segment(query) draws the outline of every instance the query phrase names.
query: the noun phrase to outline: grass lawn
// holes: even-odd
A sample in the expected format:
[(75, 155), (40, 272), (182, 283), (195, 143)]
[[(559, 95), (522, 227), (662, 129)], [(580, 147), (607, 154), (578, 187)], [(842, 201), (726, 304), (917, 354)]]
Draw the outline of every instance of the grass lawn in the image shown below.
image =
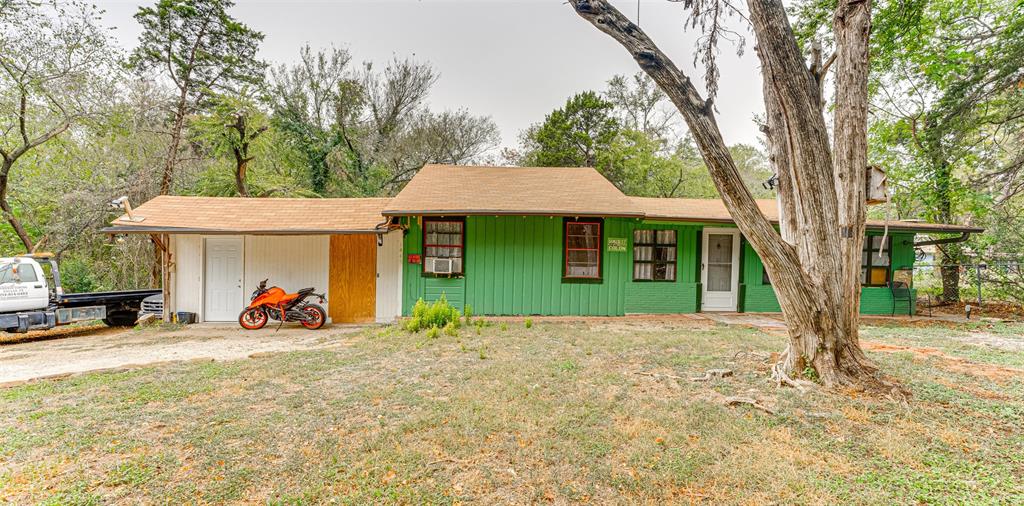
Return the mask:
[[(463, 327), (460, 337), (411, 335), (392, 327), (370, 329), (339, 349), (275, 354), (238, 361), (176, 364), (118, 372), (97, 373), (0, 389), (0, 502), (60, 504), (129, 503), (469, 503), (586, 502), (831, 503), (1024, 503), (1024, 377), (1012, 371), (1024, 368), (1023, 326), (901, 328), (864, 327), (863, 339), (893, 348), (869, 354), (887, 373), (907, 383), (915, 398), (908, 404), (847, 393), (779, 389), (768, 381), (763, 353), (782, 350), (783, 338), (750, 329), (679, 322), (616, 321), (600, 323), (495, 323), (481, 330)], [(744, 405), (728, 407), (721, 400), (730, 395), (752, 396), (775, 411), (774, 415)], [(735, 375), (702, 383), (682, 379), (724, 366)]]

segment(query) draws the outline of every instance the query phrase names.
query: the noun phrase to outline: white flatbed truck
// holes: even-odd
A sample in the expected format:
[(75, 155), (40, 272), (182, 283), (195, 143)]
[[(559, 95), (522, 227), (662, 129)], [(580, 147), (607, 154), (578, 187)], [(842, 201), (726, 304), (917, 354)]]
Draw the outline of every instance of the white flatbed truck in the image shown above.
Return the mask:
[[(162, 292), (158, 289), (66, 294), (61, 285), (59, 268), (52, 254), (34, 254), (0, 258), (0, 331), (22, 333), (31, 330), (42, 330), (76, 322), (100, 320), (111, 326), (131, 326), (136, 322), (142, 299)], [(43, 265), (49, 266), (49, 281)]]

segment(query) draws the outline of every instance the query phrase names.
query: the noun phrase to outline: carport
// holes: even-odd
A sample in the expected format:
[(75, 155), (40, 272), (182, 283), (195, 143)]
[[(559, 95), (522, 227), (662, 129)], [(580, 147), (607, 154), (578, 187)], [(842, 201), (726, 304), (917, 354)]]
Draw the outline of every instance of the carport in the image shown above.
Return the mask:
[(380, 212), (390, 199), (381, 198), (308, 199), (158, 196), (114, 221), (102, 231), (111, 234), (148, 234), (161, 253), (165, 318), (176, 311), (195, 312), (199, 322), (234, 322), (256, 285), (263, 279), (290, 292), (310, 286), (326, 293), (328, 315), (331, 322), (390, 322), (401, 312), (402, 231), (388, 224)]

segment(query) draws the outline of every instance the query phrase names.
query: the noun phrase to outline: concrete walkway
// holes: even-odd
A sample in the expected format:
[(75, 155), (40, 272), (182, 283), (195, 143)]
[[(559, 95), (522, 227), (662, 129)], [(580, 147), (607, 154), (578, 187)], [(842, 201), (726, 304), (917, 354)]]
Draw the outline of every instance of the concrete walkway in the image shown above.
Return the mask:
[(758, 329), (767, 333), (771, 333), (785, 335), (787, 332), (786, 327), (781, 314), (769, 313), (742, 313), (720, 312), (699, 313), (704, 317), (716, 322), (729, 325), (737, 325), (746, 326)]

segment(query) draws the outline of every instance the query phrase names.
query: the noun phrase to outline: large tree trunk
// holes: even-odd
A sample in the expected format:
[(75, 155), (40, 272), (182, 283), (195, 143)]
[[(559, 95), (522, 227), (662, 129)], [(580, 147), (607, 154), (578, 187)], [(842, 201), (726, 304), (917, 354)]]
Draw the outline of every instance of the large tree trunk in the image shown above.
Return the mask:
[[(941, 143), (937, 138), (927, 144), (932, 153), (932, 161), (935, 165), (935, 208), (933, 214), (937, 222), (948, 223), (953, 223), (954, 217), (952, 198), (953, 188), (953, 180), (952, 167), (941, 155)], [(955, 303), (960, 301), (960, 266), (964, 261), (962, 244), (952, 243), (941, 247), (941, 261), (942, 301), (949, 303)]]
[(888, 387), (859, 348), (858, 333), (860, 254), (864, 232), (864, 174), (867, 164), (867, 48), (870, 25), (870, 1), (841, 1), (835, 16), (838, 71), (834, 153), (824, 118), (819, 78), (806, 67), (780, 0), (749, 0), (750, 19), (755, 33), (764, 79), (768, 136), (772, 158), (780, 177), (780, 206), (783, 212), (782, 236), (760, 211), (741, 177), (715, 122), (711, 100), (704, 100), (690, 81), (641, 29), (604, 0), (570, 0), (577, 13), (626, 48), (641, 67), (673, 101), (687, 123), (727, 209), (762, 260), (773, 284), (789, 330), (789, 345), (774, 373), (785, 383), (811, 367), (825, 386)]
[(236, 168), (235, 175), (236, 189), (240, 197), (249, 197), (249, 195), (246, 184), (248, 159), (242, 157), (236, 152)]
[(941, 253), (939, 257), (940, 263), (940, 274), (942, 286), (942, 301), (948, 303), (955, 303), (960, 301), (960, 267), (964, 259), (962, 245), (956, 243), (945, 245), (941, 247)]
[[(172, 189), (173, 180), (176, 166), (177, 156), (184, 128), (185, 117), (187, 113), (187, 87), (182, 87), (175, 111), (174, 121), (170, 133), (171, 137), (161, 179), (159, 195), (169, 195)], [(153, 287), (162, 287), (162, 255), (158, 246), (153, 242), (153, 260), (151, 266), (151, 282)]]
[(177, 156), (184, 127), (185, 116), (187, 112), (187, 99), (186, 92), (183, 88), (175, 112), (174, 122), (170, 133), (171, 137), (166, 158), (161, 180), (160, 191), (160, 195), (168, 195), (171, 190), (176, 164)]

